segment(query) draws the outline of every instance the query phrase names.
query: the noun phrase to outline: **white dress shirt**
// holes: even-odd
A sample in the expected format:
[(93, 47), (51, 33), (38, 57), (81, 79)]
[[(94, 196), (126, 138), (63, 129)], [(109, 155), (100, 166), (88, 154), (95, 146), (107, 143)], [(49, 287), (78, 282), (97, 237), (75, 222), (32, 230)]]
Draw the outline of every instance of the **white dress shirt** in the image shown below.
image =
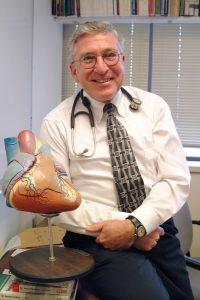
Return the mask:
[[(134, 111), (129, 108), (130, 103), (126, 96), (120, 90), (112, 101), (116, 105), (118, 113), (117, 117), (128, 132), (139, 169), (144, 181), (146, 193), (146, 198), (141, 206), (131, 213), (145, 226), (148, 234), (178, 211), (187, 199), (189, 191), (190, 176), (182, 146), (174, 125), (168, 105), (162, 98), (154, 94), (132, 87), (123, 87), (134, 97), (140, 99), (142, 103), (138, 110)], [(41, 128), (41, 139), (50, 145), (54, 159), (62, 165), (82, 196), (82, 201), (80, 207), (74, 211), (62, 213), (54, 219), (54, 224), (64, 227), (73, 232), (88, 234), (85, 230), (86, 226), (102, 220), (117, 219), (125, 219), (130, 213), (118, 211), (118, 196), (114, 182), (107, 138), (106, 125), (106, 116), (103, 112), (104, 103), (98, 102), (85, 95), (90, 99), (92, 112), (94, 116), (97, 147), (93, 157), (77, 157), (72, 150), (70, 118), (71, 120), (71, 111), (75, 96), (70, 97), (61, 103), (44, 118)], [(87, 155), (93, 152), (93, 138), (90, 124), (87, 116), (83, 114), (76, 116), (74, 142), (76, 154), (88, 149)], [(76, 111), (87, 111), (80, 99), (77, 104)]]

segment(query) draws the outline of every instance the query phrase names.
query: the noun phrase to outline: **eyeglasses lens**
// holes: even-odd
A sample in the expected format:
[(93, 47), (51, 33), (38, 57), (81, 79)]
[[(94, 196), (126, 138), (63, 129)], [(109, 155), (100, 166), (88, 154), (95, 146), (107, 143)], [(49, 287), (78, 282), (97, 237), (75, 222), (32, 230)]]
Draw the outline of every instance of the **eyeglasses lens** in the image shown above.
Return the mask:
[[(101, 55), (101, 56), (103, 59), (105, 64), (109, 66), (112, 66), (117, 64), (119, 60), (119, 58), (121, 54), (117, 52), (113, 51), (109, 51), (111, 52), (106, 52)], [(92, 68), (96, 65), (97, 61), (97, 56), (88, 54), (89, 55), (84, 56), (80, 61), (82, 66), (87, 69)]]

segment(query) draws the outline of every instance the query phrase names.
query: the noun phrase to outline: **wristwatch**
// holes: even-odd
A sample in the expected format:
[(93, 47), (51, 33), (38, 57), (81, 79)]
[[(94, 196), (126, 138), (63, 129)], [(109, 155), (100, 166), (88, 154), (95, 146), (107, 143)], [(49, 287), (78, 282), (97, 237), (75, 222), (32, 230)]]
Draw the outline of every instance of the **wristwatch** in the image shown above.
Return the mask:
[(130, 215), (125, 219), (129, 219), (131, 221), (135, 228), (135, 233), (134, 233), (137, 237), (141, 237), (145, 236), (146, 232), (146, 230), (144, 226), (142, 224), (138, 219), (131, 215)]

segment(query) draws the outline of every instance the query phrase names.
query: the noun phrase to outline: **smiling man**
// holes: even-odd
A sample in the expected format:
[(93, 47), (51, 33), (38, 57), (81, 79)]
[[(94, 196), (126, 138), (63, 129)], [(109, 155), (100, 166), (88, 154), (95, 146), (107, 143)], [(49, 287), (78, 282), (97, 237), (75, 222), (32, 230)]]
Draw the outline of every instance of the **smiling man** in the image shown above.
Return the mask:
[(109, 23), (93, 21), (79, 26), (72, 35), (69, 54), (71, 74), (81, 88), (79, 95), (73, 95), (64, 101), (44, 118), (41, 129), (41, 137), (50, 145), (53, 158), (63, 165), (66, 172), (80, 192), (82, 199), (81, 205), (75, 211), (64, 213), (54, 219), (54, 223), (67, 229), (63, 242), (66, 247), (78, 248), (93, 254), (96, 264), (95, 270), (85, 277), (101, 300), (145, 300), (149, 299), (164, 300), (189, 300), (193, 299), (183, 254), (180, 247), (172, 217), (182, 206), (188, 197), (190, 176), (179, 137), (176, 131), (169, 108), (165, 101), (157, 95), (132, 87), (122, 87), (124, 76), (124, 61), (123, 46), (117, 32)]
[[(94, 36), (92, 35), (84, 35), (80, 37), (77, 41), (75, 45), (74, 54), (74, 59), (71, 65), (71, 72), (76, 81), (80, 83), (86, 93), (96, 100), (102, 102), (107, 102), (112, 100), (120, 88), (122, 84), (124, 76), (124, 58), (122, 50), (116, 38), (112, 33), (106, 32), (102, 32)], [(84, 44), (84, 48), (80, 46)], [(81, 68), (78, 67), (80, 64)]]

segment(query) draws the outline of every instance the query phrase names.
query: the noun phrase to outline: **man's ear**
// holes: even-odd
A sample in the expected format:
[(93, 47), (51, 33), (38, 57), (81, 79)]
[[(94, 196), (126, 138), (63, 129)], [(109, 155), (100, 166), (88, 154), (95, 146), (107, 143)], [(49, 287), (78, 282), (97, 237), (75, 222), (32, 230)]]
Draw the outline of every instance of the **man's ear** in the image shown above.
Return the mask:
[(76, 82), (79, 82), (77, 76), (77, 71), (73, 64), (70, 64), (69, 66), (71, 73), (72, 77), (74, 78)]

